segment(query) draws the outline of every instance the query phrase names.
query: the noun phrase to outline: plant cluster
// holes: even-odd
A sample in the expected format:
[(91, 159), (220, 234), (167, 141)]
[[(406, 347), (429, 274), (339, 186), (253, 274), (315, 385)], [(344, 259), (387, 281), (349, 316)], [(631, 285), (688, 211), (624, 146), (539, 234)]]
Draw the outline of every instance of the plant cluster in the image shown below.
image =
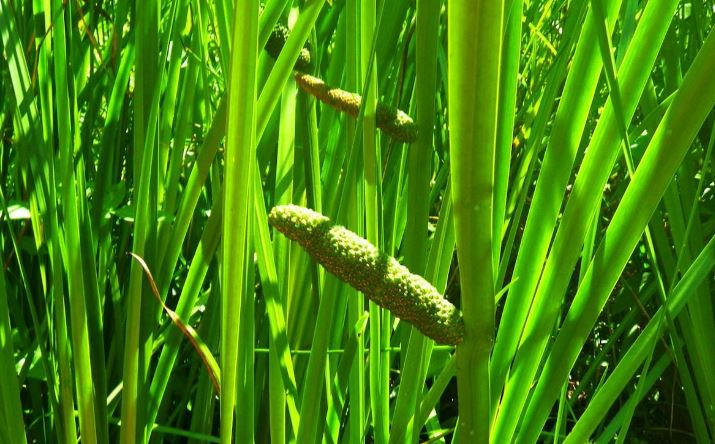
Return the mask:
[(0, 437), (0, 443), (338, 443), (715, 442), (715, 273), (715, 116), (715, 11), (712, 0), (511, 0), (375, 0), (157, 1), (0, 0)]

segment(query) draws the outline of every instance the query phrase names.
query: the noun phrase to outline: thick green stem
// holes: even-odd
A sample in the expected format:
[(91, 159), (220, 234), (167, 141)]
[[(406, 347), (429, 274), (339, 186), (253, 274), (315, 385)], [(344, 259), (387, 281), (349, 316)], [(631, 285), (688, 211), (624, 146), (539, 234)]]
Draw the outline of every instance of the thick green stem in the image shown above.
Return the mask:
[(466, 443), (489, 443), (490, 393), (489, 360), (494, 338), (494, 310), (493, 241), (500, 233), (493, 233), (494, 159), (495, 155), (499, 89), (499, 76), (502, 40), (503, 2), (484, 1), (451, 0), (448, 5), (448, 82), (451, 160), (450, 164), (457, 251), (460, 270), (461, 298), (466, 334), (463, 343), (457, 348), (457, 370), (460, 434)]

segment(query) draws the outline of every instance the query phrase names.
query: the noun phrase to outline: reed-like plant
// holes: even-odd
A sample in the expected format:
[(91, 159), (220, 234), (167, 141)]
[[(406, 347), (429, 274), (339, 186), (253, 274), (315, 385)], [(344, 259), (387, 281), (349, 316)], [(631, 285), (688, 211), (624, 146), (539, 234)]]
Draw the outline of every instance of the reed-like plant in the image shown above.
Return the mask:
[(219, 442), (296, 443), (537, 442), (713, 442), (715, 438), (715, 280), (715, 172), (712, 155), (715, 138), (715, 11), (711, 0), (470, 1), (464, 0), (326, 0), (81, 2), (0, 0), (0, 379), (0, 443)]

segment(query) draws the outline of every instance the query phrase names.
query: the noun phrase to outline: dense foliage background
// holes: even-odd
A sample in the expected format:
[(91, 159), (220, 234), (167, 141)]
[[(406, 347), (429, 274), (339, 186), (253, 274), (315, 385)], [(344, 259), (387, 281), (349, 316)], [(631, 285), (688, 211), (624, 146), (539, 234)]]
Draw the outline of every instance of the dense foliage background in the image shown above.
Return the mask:
[[(715, 438), (715, 240), (715, 182), (712, 153), (715, 142), (715, 4), (710, 0), (517, 0), (498, 2), (483, 0), (268, 0), (262, 7), (255, 1), (0, 0), (0, 255), (0, 442), (350, 442), (712, 442)], [(311, 207), (364, 237), (426, 279), (463, 311), (466, 335), (458, 347), (438, 345), (323, 270), (304, 251), (268, 226), (266, 214), (273, 206), (290, 203)], [(357, 119), (349, 117), (300, 90), (292, 76), (300, 55), (300, 69), (362, 97)], [(377, 102), (406, 111), (417, 123), (417, 140), (408, 144), (375, 128)], [(161, 309), (158, 295), (201, 340), (193, 345)], [(291, 29), (287, 42), (271, 34), (278, 23)]]

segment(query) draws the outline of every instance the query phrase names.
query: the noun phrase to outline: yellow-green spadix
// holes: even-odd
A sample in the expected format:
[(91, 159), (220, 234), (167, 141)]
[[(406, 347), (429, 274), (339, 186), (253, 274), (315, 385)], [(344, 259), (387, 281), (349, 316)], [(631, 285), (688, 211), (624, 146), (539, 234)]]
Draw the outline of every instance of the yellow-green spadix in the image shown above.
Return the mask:
[(340, 279), (362, 292), (370, 299), (382, 307), (388, 309), (397, 317), (409, 322), (425, 335), (442, 344), (456, 345), (462, 341), (464, 334), (464, 325), (460, 311), (440, 294), (433, 286), (422, 277), (412, 273), (394, 258), (379, 251), (375, 246), (346, 228), (333, 224), (329, 218), (309, 209), (293, 205), (273, 207), (268, 217), (270, 224), (289, 238), (297, 242), (318, 262)]
[[(327, 85), (322, 79), (297, 71), (295, 78), (299, 87), (329, 106), (357, 119), (362, 101), (361, 95)], [(376, 112), (376, 126), (397, 140), (407, 143), (413, 143), (417, 137), (417, 126), (409, 115), (398, 109), (378, 102)]]
[[(273, 29), (265, 46), (265, 49), (272, 58), (277, 60), (289, 36), (290, 32), (285, 26), (279, 23)], [(307, 47), (303, 47), (300, 52), (295, 64), (293, 68), (300, 70), (306, 70), (310, 69), (311, 59), (310, 51)]]

